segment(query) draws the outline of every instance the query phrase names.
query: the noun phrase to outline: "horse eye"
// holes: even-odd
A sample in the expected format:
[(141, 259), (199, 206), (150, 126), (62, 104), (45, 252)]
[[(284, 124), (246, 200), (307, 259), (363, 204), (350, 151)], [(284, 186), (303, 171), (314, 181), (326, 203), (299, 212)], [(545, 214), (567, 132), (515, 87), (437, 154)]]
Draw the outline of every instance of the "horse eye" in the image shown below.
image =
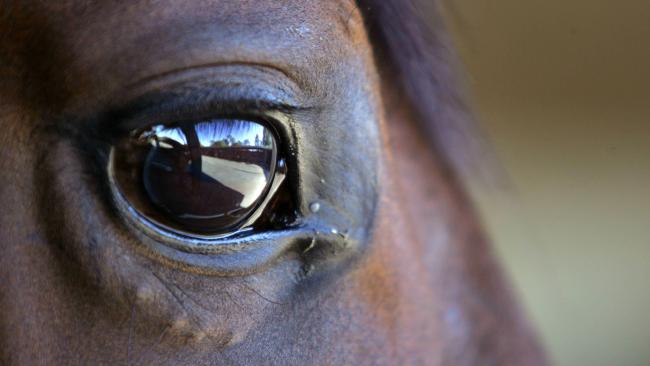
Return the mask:
[(113, 147), (110, 170), (114, 184), (123, 198), (144, 218), (160, 228), (185, 235), (216, 235), (229, 233), (241, 228), (261, 205), (268, 193), (277, 168), (284, 168), (283, 162), (278, 163), (278, 143), (272, 130), (264, 125), (253, 121), (233, 119), (217, 119), (195, 123), (180, 123), (172, 125), (156, 125), (134, 132)]

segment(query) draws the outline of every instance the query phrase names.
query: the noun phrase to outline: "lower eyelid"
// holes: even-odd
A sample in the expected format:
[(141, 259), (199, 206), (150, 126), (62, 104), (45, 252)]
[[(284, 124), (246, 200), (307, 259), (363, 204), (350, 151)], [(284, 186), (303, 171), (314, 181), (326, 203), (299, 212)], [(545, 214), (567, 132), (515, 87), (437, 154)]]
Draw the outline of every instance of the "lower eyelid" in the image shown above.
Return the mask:
[(234, 236), (215, 239), (206, 239), (179, 237), (165, 233), (161, 233), (155, 228), (141, 221), (126, 220), (124, 222), (138, 245), (155, 258), (172, 267), (186, 271), (208, 275), (225, 276), (237, 276), (251, 274), (263, 270), (274, 262), (278, 258), (290, 252), (299, 255), (315, 247), (342, 248), (349, 248), (348, 238), (318, 225), (308, 224), (302, 224), (282, 230), (255, 233), (249, 232)]

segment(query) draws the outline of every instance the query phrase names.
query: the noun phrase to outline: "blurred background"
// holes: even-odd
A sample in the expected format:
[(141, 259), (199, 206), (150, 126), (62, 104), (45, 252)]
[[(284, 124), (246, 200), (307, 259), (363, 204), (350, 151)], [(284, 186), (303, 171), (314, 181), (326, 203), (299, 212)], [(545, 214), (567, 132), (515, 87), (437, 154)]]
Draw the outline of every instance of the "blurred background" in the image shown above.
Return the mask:
[(507, 185), (475, 184), (474, 193), (488, 229), (519, 293), (551, 356), (558, 366), (650, 366), (650, 197), (650, 0), (538, 0), (518, 1), (444, 0), (444, 13), (468, 75), (467, 80), (478, 119), (506, 173)]

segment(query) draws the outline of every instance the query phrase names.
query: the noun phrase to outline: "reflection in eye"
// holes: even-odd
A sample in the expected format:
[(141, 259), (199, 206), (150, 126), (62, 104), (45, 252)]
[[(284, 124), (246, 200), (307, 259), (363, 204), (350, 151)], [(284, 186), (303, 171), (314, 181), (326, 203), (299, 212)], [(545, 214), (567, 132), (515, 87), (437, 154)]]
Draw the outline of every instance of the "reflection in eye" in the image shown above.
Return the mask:
[(136, 132), (129, 138), (114, 147), (111, 172), (120, 191), (129, 203), (143, 216), (158, 225), (178, 231), (208, 235), (222, 233), (235, 229), (257, 208), (267, 193), (274, 176), (277, 163), (277, 143), (274, 135), (270, 129), (257, 122), (231, 119), (217, 119), (198, 123), (179, 123), (171, 126), (157, 125)]

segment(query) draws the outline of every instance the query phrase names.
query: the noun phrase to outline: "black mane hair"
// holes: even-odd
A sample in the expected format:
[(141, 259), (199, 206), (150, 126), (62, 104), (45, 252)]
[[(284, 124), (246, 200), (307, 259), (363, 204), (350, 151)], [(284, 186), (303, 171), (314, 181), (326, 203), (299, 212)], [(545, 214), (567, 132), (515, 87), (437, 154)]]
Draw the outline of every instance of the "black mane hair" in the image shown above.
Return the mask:
[(455, 66), (459, 64), (448, 37), (441, 14), (440, 4), (435, 0), (398, 0), (358, 0), (357, 3), (364, 17), (380, 68), (384, 73), (388, 72), (393, 79), (400, 83), (418, 120), (420, 128), (428, 136), (434, 150), (452, 174), (460, 178), (466, 178), (475, 168), (481, 144), (462, 89), (458, 71)]

